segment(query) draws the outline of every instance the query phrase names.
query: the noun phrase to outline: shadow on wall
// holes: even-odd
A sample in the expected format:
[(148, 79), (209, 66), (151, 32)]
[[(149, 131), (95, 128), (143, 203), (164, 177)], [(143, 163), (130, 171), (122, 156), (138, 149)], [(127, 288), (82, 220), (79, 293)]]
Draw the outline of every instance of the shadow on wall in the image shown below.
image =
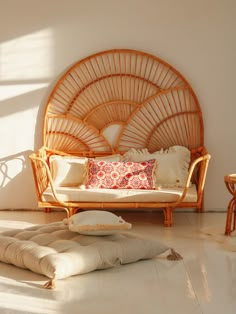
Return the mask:
[[(32, 147), (31, 140), (33, 140), (34, 149), (38, 149), (42, 144), (42, 139), (43, 119), (45, 108), (45, 103), (46, 103), (53, 85), (53, 84), (45, 80), (44, 87), (40, 87), (37, 89), (32, 86), (29, 88), (33, 89), (19, 95), (12, 96), (5, 100), (0, 101), (0, 122), (1, 120), (0, 130), (2, 138), (0, 140), (1, 143), (4, 137), (8, 139), (8, 144), (16, 149), (20, 150), (19, 143), (18, 139), (14, 144), (15, 139), (18, 138), (20, 133), (21, 137), (20, 142), (24, 145), (30, 145), (30, 149)], [(11, 90), (14, 90), (15, 86), (16, 85), (9, 83)], [(10, 131), (8, 127), (10, 125), (14, 125), (14, 128), (10, 129)], [(22, 80), (19, 84), (25, 84)]]
[[(0, 209), (5, 209), (22, 208), (27, 209), (24, 204), (34, 204), (33, 208), (37, 208), (37, 201), (35, 187), (33, 179), (33, 175), (29, 158), (28, 156), (33, 152), (28, 150), (0, 159)], [(29, 208), (32, 209), (32, 206)]]

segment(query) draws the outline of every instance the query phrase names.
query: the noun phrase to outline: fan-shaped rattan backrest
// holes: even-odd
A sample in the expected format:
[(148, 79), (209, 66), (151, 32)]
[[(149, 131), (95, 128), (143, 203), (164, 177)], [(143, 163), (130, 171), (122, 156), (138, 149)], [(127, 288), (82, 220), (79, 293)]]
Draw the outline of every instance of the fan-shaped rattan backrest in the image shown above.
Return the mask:
[(182, 145), (192, 149), (203, 146), (203, 124), (201, 110), (196, 97), (191, 87), (181, 74), (168, 64), (155, 56), (140, 51), (121, 49), (116, 49), (95, 54), (84, 59), (75, 64), (61, 77), (51, 94), (47, 105), (44, 120), (44, 145), (51, 149), (76, 154), (95, 152), (116, 152), (125, 151), (130, 148), (147, 148), (150, 152), (176, 145)]

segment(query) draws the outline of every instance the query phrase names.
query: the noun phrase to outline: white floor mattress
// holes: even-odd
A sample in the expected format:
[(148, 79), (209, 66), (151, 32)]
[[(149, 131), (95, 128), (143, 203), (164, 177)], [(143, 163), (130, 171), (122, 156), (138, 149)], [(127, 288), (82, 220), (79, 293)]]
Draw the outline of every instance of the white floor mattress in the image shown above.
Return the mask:
[(87, 236), (69, 231), (62, 221), (45, 225), (38, 225), (24, 229), (15, 229), (0, 233), (0, 261), (5, 263), (12, 264), (18, 267), (28, 269), (36, 273), (44, 275), (53, 280), (66, 278), (72, 276), (87, 273), (99, 269), (105, 269), (124, 264), (135, 262), (139, 260), (152, 258), (170, 249), (165, 245), (152, 239), (143, 238), (136, 235), (131, 232), (119, 233), (107, 236)]

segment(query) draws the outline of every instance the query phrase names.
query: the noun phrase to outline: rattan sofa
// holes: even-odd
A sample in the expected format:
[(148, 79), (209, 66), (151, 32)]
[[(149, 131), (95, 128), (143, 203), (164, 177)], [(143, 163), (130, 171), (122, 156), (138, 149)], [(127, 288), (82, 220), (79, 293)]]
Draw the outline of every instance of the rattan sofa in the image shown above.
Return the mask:
[[(38, 205), (47, 211), (51, 208), (65, 208), (69, 217), (81, 209), (101, 209), (105, 210), (124, 209), (162, 209), (164, 214), (164, 226), (172, 226), (172, 211), (177, 208), (193, 208), (199, 211), (203, 211), (203, 194), (207, 170), (210, 157), (204, 144), (204, 133), (202, 113), (198, 100), (190, 85), (182, 75), (171, 66), (162, 60), (145, 52), (123, 49), (116, 49), (98, 53), (81, 60), (68, 69), (57, 82), (47, 102), (44, 118), (43, 133), (43, 146), (30, 155), (38, 200)], [(91, 158), (114, 155), (124, 155), (130, 148), (138, 150), (146, 149), (151, 153), (160, 150), (167, 150), (175, 145), (186, 147), (191, 153), (191, 161), (189, 165), (188, 174), (184, 186), (173, 193), (173, 189), (167, 188), (151, 192), (152, 196), (146, 201), (145, 194), (137, 197), (134, 191), (129, 191), (133, 196), (122, 199), (122, 191), (109, 191), (102, 189), (93, 194), (92, 189), (84, 197), (81, 190), (76, 191), (77, 200), (62, 197), (64, 187), (55, 186), (49, 160), (52, 155), (64, 156), (69, 155)], [(189, 197), (192, 185), (196, 188), (194, 198)], [(50, 198), (46, 196), (49, 190)], [(165, 197), (169, 194), (175, 197)], [(107, 192), (108, 198), (104, 198)]]

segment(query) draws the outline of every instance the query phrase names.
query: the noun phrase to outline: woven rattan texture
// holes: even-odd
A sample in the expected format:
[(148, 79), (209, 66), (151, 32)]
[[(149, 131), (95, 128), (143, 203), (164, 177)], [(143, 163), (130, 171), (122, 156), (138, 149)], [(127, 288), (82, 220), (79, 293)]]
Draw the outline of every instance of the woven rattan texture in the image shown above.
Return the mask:
[[(94, 54), (74, 64), (60, 79), (50, 95), (45, 112), (43, 145), (51, 149), (69, 153), (90, 152), (115, 152), (126, 151), (129, 147), (140, 148), (148, 148), (150, 152), (175, 145), (181, 145), (193, 149), (204, 146), (203, 124), (201, 110), (197, 99), (190, 85), (179, 72), (161, 59), (146, 53), (132, 50), (117, 49)], [(112, 125), (116, 126), (117, 134), (114, 142), (109, 141), (107, 135)]]

